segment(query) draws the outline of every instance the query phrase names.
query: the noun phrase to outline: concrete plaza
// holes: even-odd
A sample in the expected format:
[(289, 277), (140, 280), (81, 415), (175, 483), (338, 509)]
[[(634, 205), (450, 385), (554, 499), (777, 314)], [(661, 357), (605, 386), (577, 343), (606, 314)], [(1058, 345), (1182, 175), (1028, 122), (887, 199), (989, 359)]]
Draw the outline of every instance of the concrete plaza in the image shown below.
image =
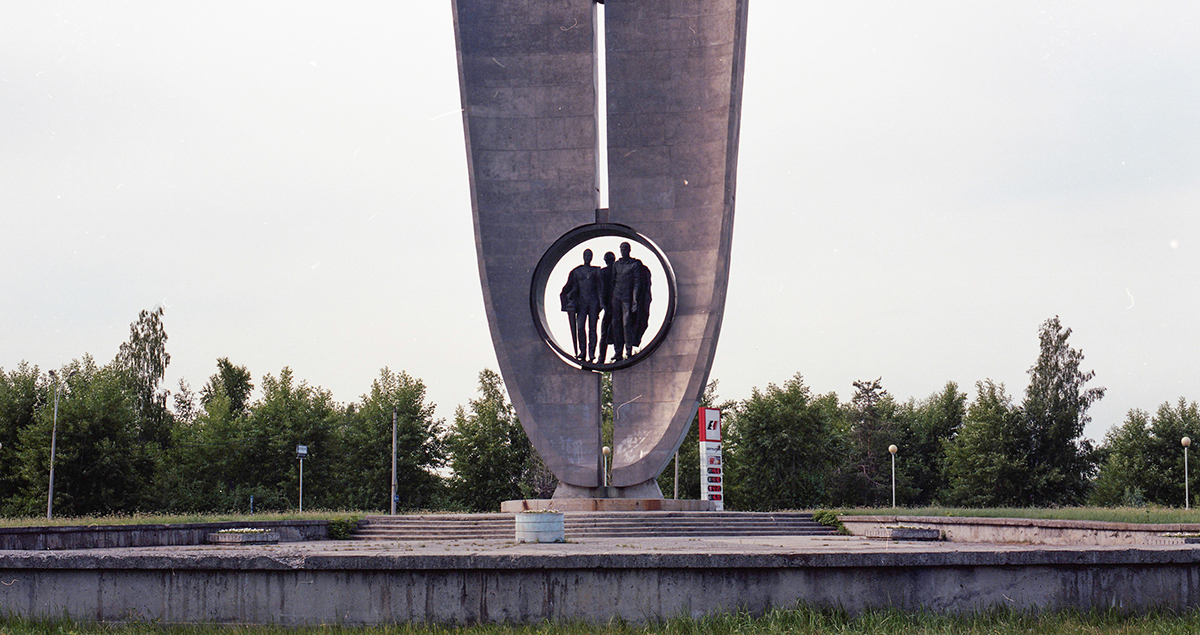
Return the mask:
[(519, 544), (504, 540), (399, 541), (391, 542), (327, 541), (258, 546), (193, 546), (0, 553), (0, 607), (18, 615), (56, 617), (65, 613), (81, 619), (186, 622), (310, 624), (330, 623), (371, 624), (412, 621), (449, 622), (535, 622), (543, 619), (605, 621), (616, 617), (634, 622), (742, 609), (756, 613), (799, 604), (857, 610), (880, 607), (938, 611), (971, 611), (996, 606), (1036, 609), (1115, 607), (1136, 611), (1156, 607), (1186, 609), (1200, 605), (1200, 552), (1180, 539), (1162, 538), (1162, 544), (1091, 547), (939, 542), (902, 543), (841, 536), (817, 537), (655, 538), (584, 539), (560, 544)]

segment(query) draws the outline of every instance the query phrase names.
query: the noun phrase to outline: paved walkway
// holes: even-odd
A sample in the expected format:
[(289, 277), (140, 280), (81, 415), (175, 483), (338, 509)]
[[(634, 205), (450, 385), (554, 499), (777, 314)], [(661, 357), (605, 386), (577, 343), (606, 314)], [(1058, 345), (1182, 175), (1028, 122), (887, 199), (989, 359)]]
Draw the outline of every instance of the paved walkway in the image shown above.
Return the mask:
[(564, 543), (520, 544), (512, 541), (479, 539), (434, 541), (331, 541), (282, 543), (275, 545), (208, 545), (86, 550), (72, 553), (116, 552), (141, 555), (210, 556), (290, 555), (307, 556), (539, 556), (577, 556), (600, 555), (625, 556), (654, 554), (687, 556), (704, 555), (736, 555), (755, 556), (859, 554), (929, 554), (982, 554), (1127, 552), (1132, 549), (1141, 552), (1183, 552), (1200, 554), (1200, 545), (1184, 544), (1182, 539), (1166, 538), (1156, 545), (1074, 546), (904, 541), (899, 542), (850, 536), (769, 536), (760, 537), (666, 538), (594, 538), (575, 540)]

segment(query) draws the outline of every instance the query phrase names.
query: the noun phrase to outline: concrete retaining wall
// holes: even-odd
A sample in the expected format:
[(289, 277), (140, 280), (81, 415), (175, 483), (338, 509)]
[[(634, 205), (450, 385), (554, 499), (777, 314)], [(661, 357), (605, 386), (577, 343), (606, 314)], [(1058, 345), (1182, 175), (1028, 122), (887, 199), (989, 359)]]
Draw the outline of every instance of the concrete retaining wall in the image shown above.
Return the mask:
[(0, 611), (26, 617), (74, 617), (84, 620), (304, 624), (377, 624), (414, 621), (455, 623), (625, 619), (633, 622), (742, 609), (758, 614), (773, 607), (838, 606), (854, 611), (877, 607), (938, 611), (965, 611), (997, 606), (1050, 609), (1115, 607), (1135, 611), (1153, 607), (1183, 610), (1200, 606), (1200, 556), (1195, 549), (1176, 549), (965, 551), (917, 552), (868, 548), (853, 552), (766, 554), (594, 554), (549, 556), (476, 553), (435, 556), (287, 552), (237, 554), (213, 549), (187, 554), (130, 555), (111, 552), (10, 552), (0, 557)]
[(1115, 545), (1144, 545), (1181, 543), (1182, 539), (1162, 537), (1167, 533), (1200, 533), (1200, 524), (1141, 524), (1089, 521), (1006, 518), (936, 517), (911, 516), (839, 516), (842, 522), (853, 535), (867, 535), (870, 530), (897, 525), (940, 530), (946, 540), (954, 542), (1100, 546)]
[(283, 542), (322, 540), (328, 539), (328, 520), (288, 520), (283, 521), (239, 521), (204, 523), (42, 527), (14, 527), (0, 528), (0, 550), (59, 550), (154, 546), (195, 545), (204, 544), (207, 534), (223, 529), (247, 527), (277, 529)]

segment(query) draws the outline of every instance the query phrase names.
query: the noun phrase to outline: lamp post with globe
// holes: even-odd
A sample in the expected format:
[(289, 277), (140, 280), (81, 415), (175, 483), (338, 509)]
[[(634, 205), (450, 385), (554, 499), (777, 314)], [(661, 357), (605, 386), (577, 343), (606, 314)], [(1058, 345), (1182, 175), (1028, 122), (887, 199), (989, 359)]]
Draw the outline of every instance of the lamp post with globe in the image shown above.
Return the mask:
[(895, 444), (889, 445), (888, 450), (892, 458), (892, 509), (896, 508), (896, 472), (895, 465), (896, 455), (898, 451), (898, 447)]
[(1181, 439), (1181, 443), (1184, 449), (1185, 466), (1185, 509), (1190, 509), (1190, 496), (1188, 478), (1188, 458), (1187, 451), (1190, 444), (1190, 438), (1185, 436)]

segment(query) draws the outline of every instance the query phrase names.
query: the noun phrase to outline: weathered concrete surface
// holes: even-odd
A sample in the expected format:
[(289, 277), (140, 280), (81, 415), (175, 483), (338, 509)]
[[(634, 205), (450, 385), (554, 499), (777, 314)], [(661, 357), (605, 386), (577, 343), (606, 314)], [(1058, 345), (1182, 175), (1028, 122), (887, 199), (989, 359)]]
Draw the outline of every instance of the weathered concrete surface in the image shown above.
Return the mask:
[(1200, 533), (1200, 524), (1144, 524), (1064, 520), (1005, 518), (933, 517), (911, 516), (848, 516), (839, 518), (854, 535), (869, 535), (870, 531), (896, 524), (938, 530), (948, 541), (974, 543), (1015, 543), (1048, 545), (1095, 546), (1149, 544), (1175, 544), (1180, 540), (1162, 537), (1166, 533)]
[(935, 529), (901, 526), (868, 527), (862, 535), (869, 538), (902, 541), (936, 541), (941, 539), (940, 531)]
[[(563, 484), (554, 497), (589, 498), (601, 483), (600, 432), (600, 375), (565, 364), (541, 339), (530, 308), (530, 285), (539, 259), (558, 238), (574, 228), (601, 222), (623, 224), (648, 237), (664, 251), (677, 280), (676, 315), (665, 341), (644, 362), (613, 373), (615, 414), (612, 486), (631, 489), (622, 498), (662, 497), (655, 480), (682, 442), (709, 373), (723, 314), (731, 244), (748, 0), (613, 1), (606, 4), (607, 78), (596, 77), (594, 0), (453, 0), (460, 78), (478, 256), (488, 320), (502, 373), (517, 413), (538, 453)], [(597, 210), (596, 81), (607, 81), (610, 209)]]
[(612, 486), (631, 487), (654, 480), (674, 456), (692, 421), (714, 357), (725, 302), (733, 224), (748, 0), (674, 0), (670, 2), (613, 1), (606, 3), (606, 33), (610, 202), (608, 216), (610, 222), (628, 225), (654, 241), (669, 259), (676, 275), (678, 293), (674, 320), (669, 334), (653, 355), (633, 367), (613, 372), (614, 434)]
[(274, 529), (282, 542), (323, 540), (328, 538), (328, 520), (287, 520), (282, 521), (237, 521), (201, 523), (74, 526), (30, 527), (0, 527), (0, 550), (57, 550), (184, 545), (200, 545), (206, 542), (207, 535), (220, 530), (246, 527)]
[(551, 545), (517, 545), (507, 541), (393, 543), (381, 547), (349, 542), (299, 543), (269, 547), (188, 547), (0, 554), (0, 609), (16, 615), (111, 620), (375, 624), (401, 621), (480, 622), (620, 618), (636, 622), (684, 614), (693, 616), (741, 608), (755, 613), (802, 603), (814, 606), (841, 606), (853, 611), (876, 607), (965, 612), (997, 605), (1021, 608), (1096, 608), (1113, 606), (1130, 610), (1164, 607), (1181, 610), (1200, 606), (1200, 550), (1185, 546), (1080, 548), (932, 543), (884, 543), (848, 537), (774, 537), (766, 538), (597, 540)]
[(575, 369), (558, 358), (539, 336), (530, 310), (530, 286), (539, 258), (558, 238), (573, 228), (596, 221), (596, 108), (593, 0), (502, 1), (496, 0), (452, 0), (477, 252), (485, 307), (500, 369), (518, 416), (538, 454), (561, 481), (586, 488), (601, 485), (600, 374)]
[(273, 531), (246, 533), (223, 533), (219, 532), (211, 533), (206, 536), (206, 542), (209, 544), (275, 544), (281, 541), (278, 531)]

